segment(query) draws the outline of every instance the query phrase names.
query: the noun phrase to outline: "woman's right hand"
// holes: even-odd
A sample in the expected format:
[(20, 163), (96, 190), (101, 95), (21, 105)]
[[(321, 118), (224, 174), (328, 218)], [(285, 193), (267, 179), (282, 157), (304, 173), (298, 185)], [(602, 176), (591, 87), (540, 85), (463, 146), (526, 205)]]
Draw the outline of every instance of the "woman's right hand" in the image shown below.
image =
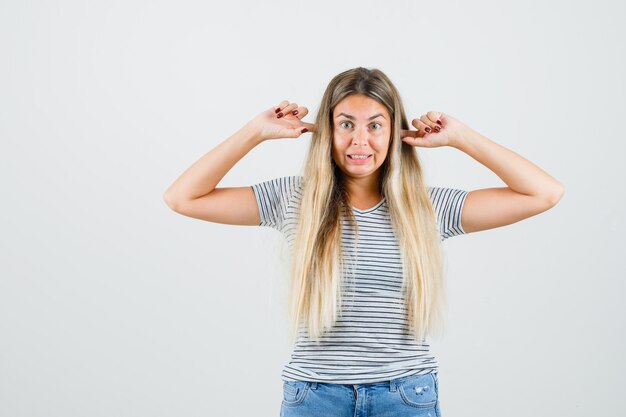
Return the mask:
[[(303, 133), (307, 131), (311, 132), (315, 131), (315, 125), (300, 120), (308, 114), (308, 109), (285, 100), (278, 105), (264, 111), (248, 122), (247, 126), (254, 132), (261, 141), (280, 138), (297, 138)], [(295, 116), (292, 111), (296, 111)]]

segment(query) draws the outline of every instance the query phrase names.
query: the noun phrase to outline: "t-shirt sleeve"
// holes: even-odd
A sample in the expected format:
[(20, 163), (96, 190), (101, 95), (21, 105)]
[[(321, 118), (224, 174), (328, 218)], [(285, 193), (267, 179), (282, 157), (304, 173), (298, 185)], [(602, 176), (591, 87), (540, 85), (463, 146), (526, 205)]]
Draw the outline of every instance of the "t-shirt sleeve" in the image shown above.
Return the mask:
[(442, 241), (450, 237), (465, 234), (461, 222), (461, 215), (464, 203), (469, 191), (452, 188), (429, 186), (428, 190), (436, 214), (441, 240)]
[(272, 179), (252, 185), (259, 211), (261, 221), (259, 226), (271, 227), (282, 232), (287, 211), (290, 203), (301, 181), (301, 177), (295, 176), (286, 176)]

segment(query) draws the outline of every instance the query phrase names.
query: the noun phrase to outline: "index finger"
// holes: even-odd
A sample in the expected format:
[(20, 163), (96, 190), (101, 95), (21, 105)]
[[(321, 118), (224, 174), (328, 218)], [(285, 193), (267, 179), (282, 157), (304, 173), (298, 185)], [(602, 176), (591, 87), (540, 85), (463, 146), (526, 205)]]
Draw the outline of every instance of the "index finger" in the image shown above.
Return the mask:
[(315, 125), (315, 124), (308, 123), (306, 122), (302, 122), (303, 126), (307, 128), (309, 132), (315, 132), (317, 129)]
[(419, 137), (419, 132), (416, 130), (406, 130), (402, 129), (401, 132), (401, 138), (406, 137), (412, 137), (414, 138)]

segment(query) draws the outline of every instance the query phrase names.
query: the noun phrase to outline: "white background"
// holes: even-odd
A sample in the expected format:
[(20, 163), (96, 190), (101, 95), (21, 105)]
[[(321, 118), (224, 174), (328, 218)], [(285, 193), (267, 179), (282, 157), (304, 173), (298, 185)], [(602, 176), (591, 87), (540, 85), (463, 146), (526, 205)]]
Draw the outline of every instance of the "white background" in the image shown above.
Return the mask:
[[(326, 85), (335, 74), (356, 66), (382, 69), (400, 89), (409, 120), (432, 110), (447, 112), (498, 143), (531, 160), (566, 185), (566, 194), (554, 209), (510, 226), (453, 238), (445, 242), (448, 266), (449, 324), (446, 337), (432, 343), (439, 365), (442, 416), (623, 416), (623, 388), (626, 383), (624, 281), (624, 118), (625, 111), (624, 2), (518, 1), (427, 2), (407, 1), (238, 1), (5, 1), (0, 2), (0, 172), (2, 208), (0, 225), (0, 416), (278, 416), (282, 394), (281, 371), (292, 350), (287, 341), (285, 272), (274, 260), (282, 236), (273, 229), (213, 224), (175, 214), (163, 201), (163, 191), (190, 165), (263, 110), (286, 99), (308, 107), (312, 123)], [(224, 178), (218, 186), (242, 186), (300, 172), (310, 133), (297, 140), (273, 140), (253, 149)], [(470, 189), (505, 185), (497, 176), (462, 152), (451, 148), (419, 149), (429, 184)]]

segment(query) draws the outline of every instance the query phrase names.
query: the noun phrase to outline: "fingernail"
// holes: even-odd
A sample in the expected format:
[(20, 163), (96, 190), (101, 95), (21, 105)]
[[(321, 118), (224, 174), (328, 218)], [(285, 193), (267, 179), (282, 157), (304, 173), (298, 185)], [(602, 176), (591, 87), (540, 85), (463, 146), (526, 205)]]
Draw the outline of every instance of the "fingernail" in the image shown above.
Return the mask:
[(281, 111), (279, 114), (278, 112), (277, 118), (281, 118), (283, 115), (283, 114)]
[(435, 126), (434, 128), (435, 132), (439, 132), (440, 131), (440, 127), (439, 126)]
[(294, 115), (298, 114), (298, 110), (293, 110), (292, 113)]
[(301, 133), (304, 133), (308, 131), (308, 129), (307, 128), (303, 128), (301, 131)]
[(275, 113), (278, 113), (280, 110), (280, 108), (276, 108), (275, 111)]
[(440, 125), (442, 125), (442, 122), (439, 120), (437, 120), (436, 123)]
[(431, 132), (431, 128), (429, 127), (425, 127), (424, 130), (429, 133)]

